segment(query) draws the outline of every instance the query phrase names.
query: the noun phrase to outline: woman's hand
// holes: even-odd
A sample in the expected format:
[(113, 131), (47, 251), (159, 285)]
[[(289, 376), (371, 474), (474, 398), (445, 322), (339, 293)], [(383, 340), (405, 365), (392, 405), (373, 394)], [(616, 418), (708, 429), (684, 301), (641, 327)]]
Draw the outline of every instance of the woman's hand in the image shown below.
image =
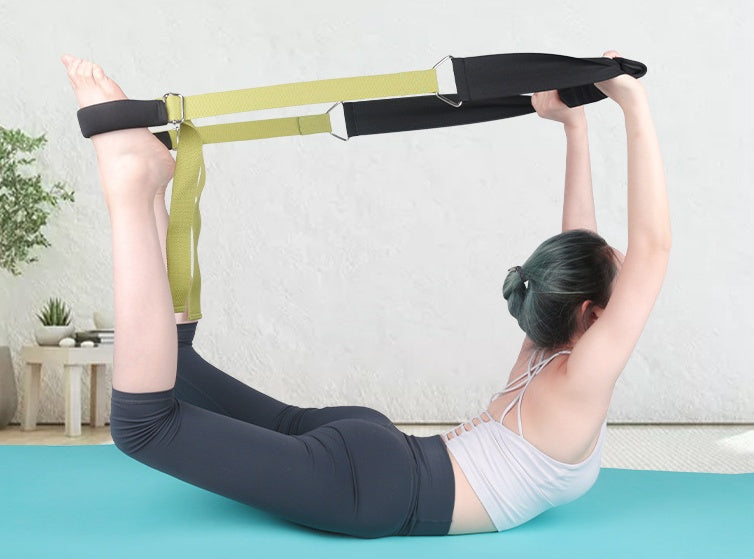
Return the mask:
[(532, 105), (540, 117), (560, 122), (566, 125), (581, 123), (586, 119), (583, 106), (579, 106), (571, 108), (563, 103), (558, 94), (557, 90), (551, 90), (534, 93), (531, 98)]
[[(643, 86), (640, 81), (626, 74), (622, 74), (614, 78), (593, 84), (602, 92), (624, 108), (626, 104), (633, 102), (646, 94)], [(615, 58), (621, 55), (613, 50), (604, 53), (602, 57)]]

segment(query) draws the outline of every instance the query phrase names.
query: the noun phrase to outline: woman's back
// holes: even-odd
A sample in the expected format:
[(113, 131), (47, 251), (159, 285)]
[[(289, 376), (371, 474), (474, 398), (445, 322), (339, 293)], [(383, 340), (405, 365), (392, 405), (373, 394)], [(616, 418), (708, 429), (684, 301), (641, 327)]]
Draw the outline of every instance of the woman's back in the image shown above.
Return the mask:
[[(513, 403), (521, 396), (522, 388), (497, 396), (486, 409), (494, 421), (501, 422), (501, 417), (508, 407), (513, 406), (502, 420), (502, 424), (512, 432), (521, 436), (535, 447), (554, 459), (566, 463), (578, 463), (592, 453), (606, 416), (610, 395), (606, 394), (603, 398), (595, 398), (588, 402), (573, 401), (566, 371), (570, 353), (564, 353), (556, 356), (530, 381), (519, 403)], [(527, 339), (509, 378), (508, 385), (525, 370), (532, 355), (537, 359), (538, 352)], [(518, 420), (520, 412), (521, 426)]]
[[(523, 404), (513, 404), (521, 395), (523, 386), (494, 398), (487, 407), (487, 414), (480, 417), (482, 422), (490, 419), (500, 423), (512, 432), (523, 437), (534, 446), (554, 459), (567, 463), (577, 463), (590, 454), (594, 447), (606, 415), (611, 393), (584, 403), (570, 395), (576, 388), (570, 387), (566, 371), (569, 354), (561, 354), (553, 358), (529, 383), (522, 399)], [(506, 387), (510, 385), (527, 370), (531, 357), (537, 362), (538, 351), (527, 336), (517, 360), (512, 369)], [(470, 430), (472, 421), (462, 424), (465, 430)], [(502, 414), (512, 403), (512, 407), (501, 421)], [(463, 433), (460, 425), (453, 431), (459, 435)], [(523, 431), (519, 426), (518, 419), (519, 407)]]
[[(570, 351), (561, 351), (547, 356), (544, 351), (528, 351), (526, 342), (506, 388), (491, 399), (489, 407), (469, 422), (446, 434), (444, 438), (456, 473), (459, 510), (450, 533), (459, 533), (510, 529), (530, 519), (551, 507), (569, 502), (585, 493), (593, 484), (599, 472), (601, 448), (605, 432), (604, 412), (573, 409), (563, 398), (564, 366)], [(598, 423), (596, 431), (592, 432), (585, 417), (595, 417)], [(522, 356), (527, 358), (523, 371), (519, 365)]]

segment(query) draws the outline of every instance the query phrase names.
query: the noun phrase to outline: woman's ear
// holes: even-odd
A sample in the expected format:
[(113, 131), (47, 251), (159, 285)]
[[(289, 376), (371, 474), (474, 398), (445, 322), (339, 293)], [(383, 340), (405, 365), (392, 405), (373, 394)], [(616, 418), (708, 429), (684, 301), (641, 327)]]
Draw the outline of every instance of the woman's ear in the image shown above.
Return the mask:
[(605, 308), (600, 307), (590, 300), (587, 300), (582, 303), (580, 308), (581, 316), (581, 322), (584, 330), (588, 329), (601, 315)]

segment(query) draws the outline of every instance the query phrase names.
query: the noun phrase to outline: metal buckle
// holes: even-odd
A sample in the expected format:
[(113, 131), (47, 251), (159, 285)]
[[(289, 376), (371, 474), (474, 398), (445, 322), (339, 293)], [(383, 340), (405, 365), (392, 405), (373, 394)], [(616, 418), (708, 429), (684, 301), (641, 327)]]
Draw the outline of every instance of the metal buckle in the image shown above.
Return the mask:
[[(340, 101), (336, 103), (326, 111), (326, 114), (330, 113), (333, 109), (339, 105), (343, 105), (343, 101)], [(339, 139), (344, 141), (348, 141), (348, 137), (344, 138), (338, 135), (331, 131), (330, 134)], [(344, 119), (345, 121), (345, 116)]]
[(180, 126), (185, 120), (185, 101), (184, 96), (178, 93), (167, 93), (162, 97), (167, 107), (167, 100), (168, 96), (175, 96), (180, 98), (181, 102), (181, 114), (179, 120), (168, 120), (167, 124), (173, 124), (176, 130), (180, 130)]
[[(439, 94), (439, 92), (436, 92), (436, 96), (443, 101), (452, 106), (456, 108), (460, 107), (463, 102), (461, 101), (455, 102)], [(440, 65), (447, 59), (453, 59), (452, 55), (447, 55), (432, 67), (435, 69)]]

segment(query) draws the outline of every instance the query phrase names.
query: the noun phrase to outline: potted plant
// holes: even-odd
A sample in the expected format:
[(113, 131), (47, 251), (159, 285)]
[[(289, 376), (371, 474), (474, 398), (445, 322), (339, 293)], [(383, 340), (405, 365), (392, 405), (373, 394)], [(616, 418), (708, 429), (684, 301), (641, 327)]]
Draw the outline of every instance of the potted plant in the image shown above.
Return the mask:
[(70, 316), (70, 311), (62, 300), (55, 298), (51, 298), (47, 302), (41, 313), (37, 315), (43, 326), (37, 327), (34, 332), (36, 340), (39, 345), (57, 345), (63, 338), (71, 336), (74, 332), (74, 327), (71, 323)]
[[(40, 174), (24, 172), (24, 167), (32, 165), (36, 160), (29, 155), (46, 145), (46, 136), (32, 137), (19, 130), (10, 130), (0, 126), (0, 267), (15, 276), (21, 275), (19, 264), (35, 262), (39, 259), (29, 253), (37, 246), (49, 247), (50, 243), (41, 232), (52, 209), (58, 206), (59, 200), (74, 202), (74, 192), (65, 190), (63, 183), (56, 183), (48, 190), (44, 189)], [(1, 317), (0, 318), (0, 351), (0, 429), (9, 423), (16, 411), (18, 402), (15, 375)]]
[(31, 250), (38, 246), (47, 247), (51, 246), (41, 230), (46, 224), (51, 210), (48, 206), (56, 208), (60, 200), (74, 202), (74, 192), (65, 190), (63, 183), (56, 183), (48, 190), (43, 189), (42, 178), (39, 174), (20, 173), (21, 168), (33, 164), (36, 159), (24, 155), (41, 149), (46, 143), (45, 135), (30, 137), (20, 130), (11, 130), (0, 127), (0, 266), (15, 276), (20, 276), (19, 264), (36, 262), (38, 258), (30, 254)]

